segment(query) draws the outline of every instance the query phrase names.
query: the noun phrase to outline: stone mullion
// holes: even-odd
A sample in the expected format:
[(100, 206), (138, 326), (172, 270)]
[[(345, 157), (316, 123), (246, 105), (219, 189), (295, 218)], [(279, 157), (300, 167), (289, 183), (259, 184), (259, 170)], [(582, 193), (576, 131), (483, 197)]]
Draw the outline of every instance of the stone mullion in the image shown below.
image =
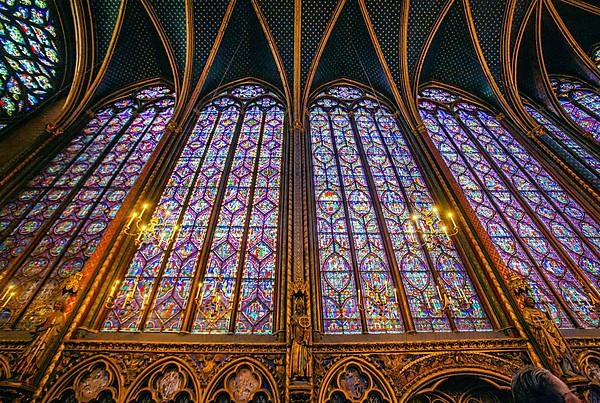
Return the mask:
[[(560, 163), (563, 163), (569, 167), (568, 171), (572, 171), (577, 177), (572, 180), (576, 182), (588, 181), (591, 183), (584, 185), (584, 188), (592, 188), (595, 183), (600, 183), (600, 176), (596, 170), (589, 166), (589, 163), (569, 147), (563, 144), (563, 142), (552, 134), (548, 129), (544, 133), (538, 134), (536, 128), (527, 134), (536, 145), (540, 149), (547, 153), (555, 161), (557, 154), (560, 159)], [(578, 164), (582, 167), (574, 167), (570, 160), (574, 160)], [(540, 126), (539, 131), (543, 130)], [(589, 154), (593, 156), (593, 153)]]
[(52, 275), (57, 265), (59, 265), (74, 240), (81, 232), (98, 204), (110, 189), (111, 184), (128, 162), (129, 158), (137, 149), (137, 147), (147, 133), (152, 127), (156, 119), (162, 111), (156, 108), (156, 112), (152, 120), (145, 128), (132, 148), (128, 150), (127, 155), (120, 161), (119, 166), (115, 172), (113, 172), (110, 181), (102, 189), (97, 199), (94, 201), (85, 218), (81, 220), (79, 226), (74, 233), (70, 233), (70, 239), (61, 252), (55, 259), (53, 264), (43, 277), (25, 305), (21, 310), (19, 314), (14, 317), (13, 325), (21, 321), (23, 315), (27, 310), (32, 301), (34, 300), (45, 283)]
[[(401, 276), (401, 271), (395, 253), (387, 227), (385, 223), (385, 218), (377, 192), (376, 187), (364, 148), (360, 136), (360, 132), (354, 116), (354, 111), (348, 111), (349, 120), (360, 159), (368, 186), (367, 186), (372, 202), (377, 223), (384, 246), (384, 252), (390, 264), (390, 274), (397, 290), (399, 295), (398, 301), (397, 301), (403, 321), (406, 326), (406, 331), (410, 333), (416, 332), (415, 327), (407, 297), (406, 291), (403, 284)], [(379, 128), (374, 114), (371, 115), (374, 121), (379, 135)], [(449, 318), (452, 330), (456, 330), (452, 320)], [(404, 190), (399, 182), (401, 190), (407, 201)], [(428, 260), (428, 264), (432, 263)], [(390, 161), (393, 165), (391, 158)]]
[(353, 234), (353, 228), (351, 224), (349, 212), (348, 201), (346, 195), (345, 187), (339, 161), (339, 153), (335, 139), (335, 134), (331, 118), (331, 111), (326, 112), (330, 133), (330, 138), (332, 142), (332, 145), (339, 182), (342, 201), (344, 211), (351, 256), (353, 266), (354, 282), (356, 289), (357, 304), (359, 309), (360, 321), (363, 334), (368, 334), (368, 328), (365, 313), (360, 279), (360, 275), (358, 269), (358, 260), (356, 255), (356, 251)]
[[(565, 136), (576, 142), (588, 153), (595, 158), (600, 160), (600, 153), (598, 150), (597, 144), (590, 144), (589, 137), (584, 137), (578, 136), (568, 127), (545, 111), (543, 112), (538, 108), (534, 108), (536, 111), (565, 134)], [(558, 143), (562, 145), (562, 141), (556, 137), (554, 133), (544, 127), (544, 131)], [(576, 154), (570, 151), (570, 148), (563, 146), (574, 157), (580, 159)], [(586, 165), (588, 164), (581, 159), (581, 163)], [(533, 135), (533, 139), (541, 137)], [(543, 125), (538, 122), (541, 128)]]
[(223, 202), (225, 190), (242, 128), (246, 118), (247, 104), (243, 104), (240, 108), (228, 152), (219, 183), (208, 221), (206, 232), (202, 246), (200, 255), (194, 267), (194, 283), (190, 290), (190, 300), (184, 313), (184, 319), (181, 327), (182, 331), (189, 332), (193, 326), (194, 316), (198, 308), (195, 304), (194, 298), (206, 273), (206, 267), (211, 250), (210, 245), (211, 245)]
[[(506, 218), (502, 214), (501, 218), (518, 243), (520, 244), (524, 252), (528, 257), (530, 261), (534, 263), (538, 273), (545, 282), (548, 289), (552, 294), (567, 316), (576, 327), (580, 327), (579, 320), (573, 316), (569, 307), (565, 304), (563, 299), (541, 269), (538, 262), (532, 256), (528, 248), (524, 243), (519, 235)], [(490, 169), (496, 173), (500, 179), (504, 179), (503, 175), (499, 170), (494, 161), (490, 161), (490, 158), (482, 147), (473, 137), (468, 128), (462, 121), (459, 116), (452, 113), (453, 117), (465, 135), (469, 137), (483, 157), (490, 165)], [(504, 180), (504, 184), (525, 211), (530, 212), (529, 206), (523, 201), (515, 188), (511, 184)], [(488, 190), (477, 175), (474, 174), (474, 178), (479, 184), (483, 192), (486, 193), (490, 201), (498, 212), (503, 211), (497, 204), (494, 197), (490, 195)], [(460, 151), (460, 147), (457, 146), (452, 137), (446, 130), (445, 126), (438, 120), (438, 124), (445, 133), (447, 138), (454, 146), (460, 156), (464, 159), (463, 153)], [(539, 223), (535, 217), (530, 217), (535, 224), (539, 227)], [(538, 228), (542, 234), (548, 236), (544, 228)], [(563, 249), (556, 251), (560, 256), (564, 258), (561, 253)], [(465, 161), (470, 171), (471, 165)], [(566, 263), (567, 267), (571, 261), (568, 259)], [(554, 241), (553, 237), (549, 240)]]
[[(161, 188), (159, 184), (166, 179), (171, 171), (169, 165), (175, 163), (169, 157), (172, 151), (177, 153), (177, 147), (186, 136), (171, 136), (172, 132), (177, 135), (181, 132), (178, 125), (172, 121), (167, 125), (165, 133), (134, 184), (112, 222), (106, 230), (96, 251), (90, 258), (84, 267), (83, 272), (89, 272), (89, 279), (80, 293), (81, 297), (73, 308), (74, 315), (67, 321), (66, 326), (57, 339), (55, 346), (41, 367), (45, 371), (39, 372), (35, 379), (39, 385), (35, 392), (39, 394), (59, 360), (64, 349), (64, 342), (71, 339), (82, 322), (91, 326), (93, 331), (99, 327), (102, 319), (101, 313), (105, 310), (104, 303), (105, 299), (97, 298), (102, 287), (106, 293), (111, 283), (107, 281), (91, 281), (99, 279), (105, 279), (110, 273), (114, 273), (113, 279), (119, 275), (119, 267), (125, 266), (122, 262), (129, 262), (129, 258), (135, 250), (133, 242), (120, 231), (128, 216), (128, 209), (148, 193), (152, 196), (160, 195)], [(113, 266), (118, 269), (112, 271)], [(88, 330), (84, 326), (82, 330)]]
[(36, 232), (36, 234), (27, 246), (2, 272), (2, 276), (0, 282), (0, 288), (6, 287), (8, 280), (12, 278), (18, 269), (47, 233), (49, 228), (53, 225), (63, 212), (66, 207), (72, 202), (74, 198), (83, 187), (85, 183), (103, 161), (104, 157), (110, 152), (128, 129), (133, 121), (138, 117), (140, 108), (139, 107), (134, 109), (131, 116), (125, 122), (119, 131), (113, 137), (98, 156), (93, 164), (88, 168), (75, 187), (69, 192), (69, 196), (62, 201), (56, 211), (49, 217), (45, 221)]
[[(546, 194), (545, 190), (540, 187), (535, 179), (531, 177), (527, 171), (521, 164), (504, 146), (501, 142), (498, 142), (500, 148), (504, 151), (517, 167), (521, 167), (525, 175), (530, 181), (535, 188), (550, 205), (554, 208), (557, 213), (565, 222), (590, 250), (597, 259), (600, 259), (595, 246), (589, 242), (589, 241), (573, 223), (567, 218), (562, 210), (557, 207), (554, 200)], [(583, 280), (591, 291), (589, 292), (599, 294), (594, 288), (589, 286), (587, 277), (579, 267), (579, 266), (566, 251), (563, 256), (573, 262), (574, 269), (580, 277), (580, 281)], [(500, 168), (497, 173), (505, 180), (506, 184), (512, 188), (514, 187), (514, 191), (520, 196), (520, 193), (508, 178), (506, 178), (503, 172)], [(492, 139), (493, 135), (487, 127), (478, 116), (473, 116)], [(564, 251), (564, 247), (554, 234), (548, 231), (547, 236), (551, 236), (557, 243), (560, 249)], [(542, 229), (548, 229), (542, 220), (537, 218), (537, 214), (531, 214)], [(533, 208), (521, 196), (522, 206), (527, 209), (534, 213)], [(485, 154), (494, 165), (497, 166), (490, 155)], [(532, 158), (534, 157), (530, 154)]]
[[(260, 125), (258, 142), (255, 153), (256, 152), (247, 204), (243, 233), (240, 244), (240, 256), (237, 264), (236, 279), (234, 284), (233, 299), (231, 306), (231, 313), (229, 327), (229, 333), (235, 333), (238, 310), (238, 305), (240, 302), (241, 282), (243, 281), (243, 274), (246, 260), (249, 230), (253, 208), (254, 197), (256, 188), (256, 183), (261, 154), (263, 143), (264, 133), (268, 110), (262, 111), (262, 120)], [(275, 313), (273, 308), (272, 314)]]
[[(132, 195), (137, 193), (134, 200), (130, 203), (123, 203), (121, 208), (123, 215), (120, 221), (121, 228), (130, 215), (130, 211), (136, 211), (136, 204), (141, 204), (142, 199), (153, 205), (158, 201), (165, 187), (190, 135), (181, 135), (181, 133), (187, 133), (193, 130), (194, 121), (189, 121), (186, 130), (182, 130), (176, 122), (170, 121), (163, 137), (164, 145), (158, 147), (154, 154), (159, 162), (155, 165), (151, 164), (151, 159), (147, 162), (143, 172), (130, 192)], [(101, 322), (109, 310), (103, 305), (109, 296), (109, 286), (124, 277), (137, 249), (132, 236), (126, 236), (121, 232), (110, 253), (115, 256), (113, 265), (116, 269), (104, 285), (102, 296), (95, 301), (91, 310), (94, 314), (85, 322), (93, 329), (97, 329), (101, 326)], [(135, 188), (139, 186), (140, 190), (136, 192)]]
[[(600, 194), (585, 181), (560, 157), (554, 152), (550, 150), (548, 145), (539, 140), (532, 132), (526, 136), (531, 138), (537, 147), (530, 147), (527, 141), (521, 141), (520, 131), (513, 126), (509, 121), (503, 119), (503, 114), (495, 118), (500, 122), (502, 126), (512, 134), (520, 145), (522, 145), (531, 156), (537, 156), (536, 161), (546, 169), (549, 173), (555, 171), (556, 175), (549, 175), (568, 190), (572, 190), (569, 192), (579, 202), (585, 206), (585, 210), (597, 221), (600, 221), (600, 213), (596, 205), (600, 204)], [(561, 169), (556, 169), (556, 166), (548, 165), (546, 160), (549, 156)], [(587, 192), (581, 192), (580, 189), (585, 189)]]
[(290, 227), (290, 223), (291, 199), (290, 192), (293, 182), (290, 176), (294, 173), (291, 167), (291, 157), (293, 137), (286, 126), (285, 112), (283, 116), (281, 137), (282, 145), (281, 150), (280, 171), (279, 175), (280, 181), (278, 219), (278, 228), (277, 243), (279, 252), (276, 256), (275, 271), (275, 283), (274, 290), (280, 290), (274, 292), (273, 299), (273, 331), (279, 341), (286, 338), (282, 335), (285, 331), (286, 316), (285, 312), (286, 306), (286, 290), (283, 284), (288, 284), (287, 275), (288, 268), (292, 267), (292, 253), (290, 247), (292, 243)]
[[(151, 290), (147, 298), (148, 303), (146, 307), (142, 306), (143, 310), (139, 324), (139, 329), (143, 330), (153, 308), (153, 302), (156, 297), (160, 283), (166, 269), (170, 255), (177, 240), (176, 235), (172, 241), (163, 252), (164, 259), (162, 259), (159, 270), (151, 286)], [(222, 112), (223, 111), (219, 111), (206, 144), (204, 151), (198, 166), (198, 171), (194, 172), (189, 190), (182, 204), (181, 211), (176, 224), (180, 225), (184, 218), (186, 209), (193, 194), (196, 181), (200, 171), (199, 170), (206, 157), (207, 152), (219, 122)], [(175, 162), (173, 166), (174, 168), (183, 150), (184, 144), (182, 148), (174, 159)], [(161, 194), (158, 191), (154, 202), (159, 203)], [(166, 187), (169, 177), (167, 173), (165, 180), (161, 189)], [(123, 278), (126, 274), (127, 270), (127, 264), (123, 276)], [(185, 138), (188, 139), (192, 135), (191, 133)], [(191, 291), (188, 298), (191, 298)], [(155, 212), (158, 207), (160, 206), (156, 206)]]
[[(0, 206), (3, 206), (19, 195), (19, 191), (26, 187), (30, 181), (43, 173), (45, 168), (53, 159), (56, 155), (70, 144), (70, 142), (76, 138), (80, 130), (73, 130), (72, 136), (64, 136), (57, 138), (50, 148), (43, 147), (38, 151), (43, 151), (50, 156), (43, 159), (43, 163), (35, 164), (37, 169), (33, 169), (33, 175), (29, 175), (23, 179), (19, 185), (13, 186), (13, 189), (6, 196), (1, 198)], [(67, 170), (75, 163), (77, 159), (93, 142), (113, 119), (118, 113), (118, 111), (108, 119), (96, 133), (92, 139), (74, 156), (72, 160), (55, 178), (29, 205), (33, 208), (49, 191), (53, 189), (56, 183)], [(0, 237), (0, 242), (3, 242), (22, 221), (31, 209), (29, 209), (16, 220), (10, 223), (8, 227), (2, 231), (6, 234)], [(80, 186), (72, 188), (71, 193), (80, 189)]]
[[(314, 280), (310, 287), (312, 296), (309, 300), (313, 302), (316, 308), (312, 311), (313, 327), (316, 331), (322, 330), (323, 318), (322, 280), (319, 262), (317, 220), (315, 205), (316, 198), (314, 182), (314, 170), (312, 158), (312, 148), (310, 128), (310, 118), (307, 116), (308, 126), (308, 130), (304, 129), (297, 129), (300, 137), (298, 147), (303, 149), (298, 152), (300, 160), (297, 164), (298, 169), (304, 176), (302, 179), (302, 187), (299, 191), (296, 200), (300, 199), (305, 207), (305, 212), (301, 217), (305, 231), (303, 235), (303, 244), (294, 252), (300, 254), (299, 261), (303, 256), (302, 269), (306, 266), (314, 269)], [(306, 168), (302, 170), (302, 161), (306, 161)], [(310, 272), (305, 274), (307, 279), (311, 279)]]
[[(426, 156), (431, 167), (439, 169), (441, 173), (436, 175), (446, 195), (452, 195), (450, 199), (456, 207), (464, 206), (466, 217), (459, 213), (459, 218), (469, 227), (469, 223), (473, 224), (473, 229), (465, 231), (468, 241), (474, 249), (486, 272), (482, 274), (489, 279), (492, 286), (490, 290), (502, 302), (500, 312), (507, 315), (512, 323), (502, 320), (497, 324), (502, 326), (499, 330), (509, 331), (514, 326), (517, 336), (528, 340), (526, 347), (533, 364), (541, 367), (543, 363), (537, 343), (531, 341), (529, 330), (525, 329), (522, 314), (519, 309), (519, 303), (508, 287), (508, 277), (510, 272), (489, 236), (481, 224), (477, 215), (464, 195), (461, 188), (453, 178), (453, 175), (430, 138), (427, 128), (422, 124), (418, 127), (418, 136), (412, 135), (408, 139), (424, 152), (420, 155)], [(489, 292), (485, 292), (486, 298), (481, 299), (488, 304), (488, 308), (495, 308), (488, 302)], [(490, 313), (496, 310), (490, 309)]]

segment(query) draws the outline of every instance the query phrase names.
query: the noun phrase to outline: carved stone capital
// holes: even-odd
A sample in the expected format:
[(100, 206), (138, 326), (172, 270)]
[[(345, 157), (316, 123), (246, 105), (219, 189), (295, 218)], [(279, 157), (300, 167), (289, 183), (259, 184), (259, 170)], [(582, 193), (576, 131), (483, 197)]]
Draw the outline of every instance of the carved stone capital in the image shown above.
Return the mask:
[(304, 127), (304, 126), (301, 120), (295, 120), (293, 123), (293, 128), (298, 130), (302, 130)]
[(427, 129), (425, 125), (421, 123), (421, 124), (418, 125), (416, 129), (417, 129), (417, 133), (422, 136), (426, 136), (428, 134)]
[(541, 125), (538, 125), (533, 128), (526, 134), (528, 138), (537, 139), (538, 139), (545, 134), (545, 130), (544, 129)]
[(171, 120), (167, 125), (166, 128), (170, 132), (178, 134), (182, 132), (182, 129), (180, 125), (179, 125), (175, 122)]
[(45, 129), (46, 132), (52, 135), (59, 135), (63, 133), (64, 132), (63, 128), (52, 122), (50, 122), (46, 124)]

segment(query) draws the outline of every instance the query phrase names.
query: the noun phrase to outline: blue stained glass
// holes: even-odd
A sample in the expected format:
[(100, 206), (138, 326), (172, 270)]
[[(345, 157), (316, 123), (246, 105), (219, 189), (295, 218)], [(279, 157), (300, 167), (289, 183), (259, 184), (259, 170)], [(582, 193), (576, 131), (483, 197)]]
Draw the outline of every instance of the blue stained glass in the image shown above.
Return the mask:
[(590, 134), (596, 142), (600, 142), (600, 93), (596, 90), (585, 86), (582, 82), (572, 79), (559, 77), (551, 79), (552, 85), (561, 105), (570, 118), (584, 130)]
[[(242, 85), (227, 91), (204, 107), (173, 171), (153, 216), (165, 225), (167, 238), (173, 236), (172, 246), (169, 250), (151, 243), (143, 244), (138, 248), (120, 289), (115, 292), (115, 306), (108, 314), (103, 327), (103, 331), (123, 331), (174, 332), (183, 330), (186, 311), (194, 310), (190, 330), (194, 333), (228, 333), (233, 327), (236, 333), (272, 333), (273, 321), (278, 228), (280, 181), (282, 156), (283, 108), (270, 92), (258, 85)], [(211, 250), (203, 262), (202, 249)], [(244, 123), (237, 129), (240, 118)], [(239, 112), (245, 103), (244, 113)]]
[[(529, 280), (535, 297), (542, 308), (546, 302), (562, 327), (573, 326), (547, 287), (552, 287), (577, 318), (577, 325), (592, 327), (597, 325), (598, 315), (590, 309), (587, 293), (573, 267), (585, 267), (585, 274), (594, 284), (598, 284), (599, 277), (598, 252), (599, 233), (598, 224), (581, 208), (525, 149), (490, 114), (471, 104), (468, 108), (463, 107), (467, 102), (462, 102), (453, 109), (443, 104), (434, 109), (428, 106), (421, 110), (421, 115), (433, 143), (439, 151), (492, 240), (509, 270), (513, 270)], [(573, 298), (565, 292), (566, 283), (579, 297)], [(469, 131), (463, 131), (457, 120), (465, 124)], [(565, 259), (557, 247), (562, 248), (569, 258)], [(592, 269), (588, 262), (596, 262), (596, 268)], [(584, 235), (585, 229), (592, 229), (589, 235)]]
[(0, 118), (8, 119), (32, 109), (52, 93), (56, 84), (56, 73), (59, 61), (56, 33), (54, 27), (54, 21), (46, 4), (35, 6), (28, 0), (18, 0), (14, 2), (6, 3), (0, 9), (0, 75), (2, 76), (0, 92)]
[[(362, 90), (346, 85), (327, 88), (315, 100), (310, 112), (313, 178), (315, 192), (317, 233), (323, 310), (324, 330), (328, 333), (390, 333), (404, 331), (406, 327), (400, 314), (399, 297), (405, 295), (416, 331), (450, 331), (454, 325), (457, 330), (491, 330), (491, 326), (451, 241), (444, 241), (428, 252), (410, 231), (412, 214), (431, 210), (433, 202), (405, 141), (388, 109), (375, 99), (367, 98)], [(400, 284), (393, 277), (394, 265), (398, 267)], [(394, 250), (387, 252), (384, 245), (389, 240)], [(346, 101), (353, 102), (352, 116)]]
[[(116, 214), (130, 189), (162, 137), (172, 113), (172, 104), (162, 107), (157, 106), (162, 99), (150, 99), (136, 107), (130, 99), (122, 100), (101, 108), (82, 130), (74, 134), (67, 145), (49, 162), (43, 172), (31, 179), (13, 200), (0, 207), (0, 271), (14, 271), (9, 281), (20, 293), (9, 308), (14, 318), (24, 317), (16, 326), (27, 327), (31, 318), (40, 314), (42, 307), (52, 304), (60, 287), (75, 275), (84, 276), (86, 262), (96, 249), (104, 232)], [(174, 93), (165, 87), (161, 96), (173, 99)], [(83, 281), (78, 289), (85, 289)]]

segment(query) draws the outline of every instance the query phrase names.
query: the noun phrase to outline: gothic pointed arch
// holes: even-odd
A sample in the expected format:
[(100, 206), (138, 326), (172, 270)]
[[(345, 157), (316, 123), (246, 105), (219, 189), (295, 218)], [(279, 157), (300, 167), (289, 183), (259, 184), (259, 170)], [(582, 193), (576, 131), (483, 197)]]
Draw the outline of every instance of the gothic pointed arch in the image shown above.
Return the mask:
[(545, 310), (562, 328), (579, 327), (587, 328), (596, 327), (599, 318), (593, 307), (597, 300), (598, 265), (600, 249), (600, 228), (595, 210), (590, 206), (581, 203), (544, 168), (497, 117), (487, 108), (463, 95), (448, 89), (429, 87), (420, 91), (419, 104), (422, 119), (427, 131), (427, 139), (431, 149), (436, 151), (466, 199), (466, 203), (477, 218), (508, 270), (503, 276), (506, 282), (512, 275), (526, 279), (539, 308)]
[(103, 236), (162, 137), (172, 113), (174, 94), (165, 85), (155, 85), (134, 91), (97, 108), (82, 124), (71, 131), (37, 171), (18, 188), (3, 198), (0, 209), (0, 269), (3, 273), (2, 284), (8, 294), (1, 315), (3, 325), (35, 329), (53, 307), (54, 301), (62, 301), (68, 311), (91, 274), (83, 270), (86, 262), (95, 251)]
[(476, 402), (499, 403), (512, 400), (510, 389), (510, 384), (504, 379), (495, 379), (486, 374), (482, 374), (475, 372), (465, 371), (464, 373), (441, 376), (429, 382), (414, 393), (407, 401), (410, 403), (429, 403)]
[(84, 361), (62, 374), (50, 391), (48, 391), (48, 397), (46, 401), (55, 403), (73, 400), (83, 402), (96, 401), (117, 402), (123, 389), (123, 382), (117, 365), (108, 357), (101, 355)]
[(318, 391), (318, 402), (337, 403), (396, 403), (397, 401), (391, 386), (384, 375), (371, 363), (363, 359), (357, 358), (347, 358), (340, 361), (333, 365), (325, 375), (322, 380), (321, 386)]
[[(503, 393), (509, 392), (512, 375), (520, 369), (509, 357), (499, 358), (486, 353), (476, 352), (446, 351), (448, 352), (437, 352), (428, 356), (417, 357), (402, 368), (396, 375), (394, 379), (398, 396), (401, 401), (420, 402), (428, 402), (427, 397), (423, 396), (425, 400), (418, 399), (419, 395), (425, 395), (432, 391), (438, 390), (448, 395), (444, 387), (439, 387), (446, 383), (451, 389), (455, 380), (459, 387), (451, 394), (466, 395), (471, 386), (476, 386), (476, 389), (486, 384), (492, 388)], [(444, 368), (440, 374), (439, 368)], [(462, 377), (467, 378), (467, 382), (460, 382), (466, 380)], [(469, 380), (474, 384), (469, 384)]]
[[(154, 238), (136, 238), (137, 249), (125, 272), (115, 277), (101, 329), (106, 332), (129, 332), (141, 330), (148, 332), (175, 332), (183, 330), (201, 334), (210, 333), (270, 334), (274, 332), (277, 299), (276, 286), (280, 280), (282, 253), (278, 250), (283, 232), (282, 211), (285, 200), (281, 193), (284, 170), (285, 137), (284, 133), (285, 109), (278, 95), (260, 84), (245, 81), (226, 88), (203, 105), (158, 203), (154, 209), (149, 222), (155, 222), (161, 232)], [(135, 218), (141, 223), (145, 211), (129, 220), (128, 231)]]
[(565, 76), (552, 76), (551, 81), (552, 87), (560, 105), (573, 122), (590, 135), (596, 143), (600, 143), (600, 91), (596, 88), (576, 78)]
[(206, 389), (205, 400), (210, 403), (233, 403), (237, 402), (258, 403), (280, 403), (280, 395), (278, 391), (277, 383), (270, 372), (260, 363), (254, 360), (248, 359), (240, 359), (232, 362), (219, 371), (219, 372), (208, 385)]
[(311, 173), (315, 207), (316, 264), (319, 281), (317, 289), (321, 299), (324, 333), (342, 334), (355, 333), (395, 333), (409, 331), (488, 331), (492, 328), (477, 291), (455, 246), (448, 236), (429, 238), (417, 222), (424, 216), (432, 215), (430, 225), (445, 233), (453, 232), (454, 217), (435, 205), (434, 199), (427, 188), (413, 154), (390, 108), (375, 95), (369, 94), (357, 86), (341, 83), (326, 86), (315, 95), (310, 108)]
[(581, 133), (572, 130), (564, 125), (560, 118), (530, 100), (523, 99), (523, 106), (525, 110), (544, 130), (533, 131), (532, 135), (541, 139), (554, 152), (562, 158), (565, 163), (572, 167), (598, 191), (600, 188), (600, 155), (592, 144), (589, 138)]
[(168, 357), (155, 362), (143, 371), (132, 384), (123, 400), (125, 402), (154, 401), (170, 401), (180, 403), (193, 401), (195, 402), (199, 401), (201, 390), (195, 375), (195, 371), (186, 363), (173, 357)]

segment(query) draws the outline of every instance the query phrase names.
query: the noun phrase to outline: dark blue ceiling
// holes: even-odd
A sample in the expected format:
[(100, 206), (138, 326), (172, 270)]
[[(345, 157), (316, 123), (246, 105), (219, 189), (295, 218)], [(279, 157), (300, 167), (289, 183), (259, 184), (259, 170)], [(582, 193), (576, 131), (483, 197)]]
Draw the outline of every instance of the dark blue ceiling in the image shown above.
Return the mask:
[[(396, 84), (402, 79), (401, 63), (407, 62), (409, 80), (420, 84), (435, 80), (457, 86), (493, 104), (498, 104), (480, 61), (468, 26), (474, 27), (485, 63), (502, 93), (507, 85), (502, 68), (502, 54), (508, 50), (512, 54), (519, 29), (529, 21), (525, 17), (532, 0), (494, 1), (491, 8), (489, 0), (413, 0), (409, 2), (394, 0), (304, 0), (297, 4), (292, 0), (216, 0), (212, 1), (196, 0), (127, 0), (122, 32), (119, 36), (116, 49), (99, 91), (100, 96), (130, 83), (148, 78), (161, 77), (165, 80), (183, 82), (188, 48), (192, 46), (192, 71), (187, 74), (194, 87), (203, 71), (207, 71), (201, 93), (205, 95), (221, 84), (250, 76), (266, 81), (283, 91), (286, 82), (291, 90), (295, 74), (299, 76), (301, 91), (310, 91), (319, 85), (340, 78), (350, 78), (391, 96), (391, 89), (376, 49), (377, 44)], [(559, 0), (553, 2), (573, 35), (585, 50), (600, 41), (599, 16)], [(121, 0), (92, 0), (96, 52), (99, 61), (106, 54), (121, 5)], [(299, 73), (294, 71), (294, 33), (298, 23), (300, 31)], [(172, 47), (179, 75), (174, 78), (164, 46)], [(549, 66), (567, 71), (572, 68), (548, 52)], [(148, 14), (155, 15), (168, 40), (164, 45)], [(307, 82), (321, 43), (325, 44), (311, 83)], [(400, 42), (402, 25), (409, 35), (404, 49)], [(280, 58), (284, 81), (272, 51)], [(207, 66), (213, 48), (216, 52), (212, 65)], [(422, 54), (425, 58), (421, 71), (417, 68)], [(368, 26), (363, 14), (365, 10), (373, 27)], [(373, 41), (369, 33), (370, 27), (378, 40)], [(223, 26), (222, 41), (215, 43)], [(265, 31), (271, 34), (273, 41), (271, 45)], [(521, 61), (519, 71), (528, 69)], [(513, 24), (506, 26), (509, 13)], [(524, 40), (524, 46), (533, 46), (532, 42)], [(230, 19), (224, 21), (229, 9)]]

